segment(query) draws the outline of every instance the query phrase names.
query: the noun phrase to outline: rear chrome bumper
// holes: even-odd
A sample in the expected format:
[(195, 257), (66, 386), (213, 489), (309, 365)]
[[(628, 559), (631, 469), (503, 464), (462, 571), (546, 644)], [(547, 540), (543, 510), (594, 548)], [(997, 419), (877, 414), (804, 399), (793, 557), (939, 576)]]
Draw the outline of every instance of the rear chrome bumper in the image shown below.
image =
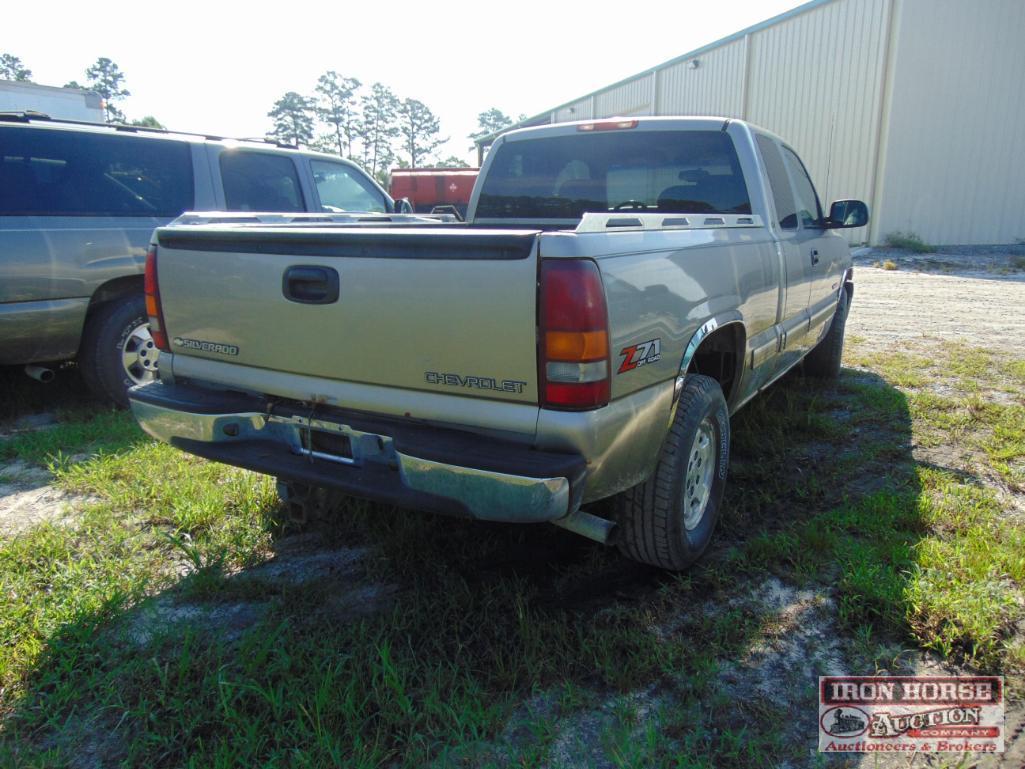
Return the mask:
[(336, 488), (353, 495), (402, 506), (493, 521), (522, 522), (553, 521), (574, 512), (579, 505), (586, 465), (582, 458), (567, 454), (535, 451), (531, 447), (444, 428), (407, 424), (370, 415), (318, 408), (312, 413), (251, 396), (216, 392), (192, 386), (155, 383), (133, 388), (129, 394), (133, 414), (147, 434), (193, 454), (290, 480)]

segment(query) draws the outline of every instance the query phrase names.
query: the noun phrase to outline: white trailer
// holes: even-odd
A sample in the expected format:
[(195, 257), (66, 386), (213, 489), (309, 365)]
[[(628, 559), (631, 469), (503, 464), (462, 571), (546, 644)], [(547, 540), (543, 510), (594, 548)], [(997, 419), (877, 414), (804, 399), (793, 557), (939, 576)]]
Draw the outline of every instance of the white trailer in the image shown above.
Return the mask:
[(104, 110), (101, 96), (93, 92), (78, 89), (47, 86), (27, 82), (0, 80), (0, 112), (12, 112), (35, 111), (60, 119), (96, 122), (104, 123)]

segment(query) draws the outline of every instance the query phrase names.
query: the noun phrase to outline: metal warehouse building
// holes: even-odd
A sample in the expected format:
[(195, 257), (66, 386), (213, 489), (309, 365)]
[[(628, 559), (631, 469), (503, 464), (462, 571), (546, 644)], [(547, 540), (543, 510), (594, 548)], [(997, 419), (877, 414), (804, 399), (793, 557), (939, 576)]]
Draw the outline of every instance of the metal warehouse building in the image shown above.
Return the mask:
[(936, 244), (1010, 244), (1025, 237), (1025, 0), (814, 0), (791, 11), (519, 123), (516, 127), (615, 116), (656, 115), (720, 115), (748, 120), (777, 133), (793, 145), (808, 166), (824, 203), (848, 197), (866, 200), (873, 215), (869, 227), (850, 231), (851, 241), (879, 244), (890, 231), (908, 231)]

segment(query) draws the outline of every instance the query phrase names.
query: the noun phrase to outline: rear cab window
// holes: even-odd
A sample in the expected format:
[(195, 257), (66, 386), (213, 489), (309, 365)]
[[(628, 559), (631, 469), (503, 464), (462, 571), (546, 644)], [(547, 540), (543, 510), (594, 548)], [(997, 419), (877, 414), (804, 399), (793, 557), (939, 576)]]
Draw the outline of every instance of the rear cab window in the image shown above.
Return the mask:
[(641, 131), (629, 130), (507, 141), (495, 150), (496, 154), (485, 178), (476, 213), (477, 218), (558, 219), (579, 219), (584, 213), (623, 210), (639, 212), (751, 214), (749, 195), (732, 139), (723, 131)]
[(350, 211), (384, 213), (387, 209), (384, 198), (374, 185), (357, 170), (345, 164), (328, 161), (311, 159), (310, 165), (320, 201), (321, 209), (326, 212), (339, 212)]
[(194, 185), (190, 145), (185, 142), (100, 133), (15, 127), (0, 129), (0, 215), (175, 217), (194, 206)]
[(257, 151), (229, 150), (220, 154), (220, 165), (226, 210), (233, 211), (278, 212), (301, 212), (306, 210), (296, 167), (290, 156)]

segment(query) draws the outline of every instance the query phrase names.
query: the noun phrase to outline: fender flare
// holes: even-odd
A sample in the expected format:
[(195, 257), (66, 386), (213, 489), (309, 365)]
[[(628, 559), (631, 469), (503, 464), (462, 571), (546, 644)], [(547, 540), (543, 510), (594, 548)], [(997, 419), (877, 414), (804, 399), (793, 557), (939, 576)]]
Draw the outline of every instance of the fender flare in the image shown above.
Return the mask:
[(738, 311), (732, 310), (712, 317), (705, 321), (692, 335), (684, 351), (678, 373), (679, 377), (685, 375), (694, 356), (704, 339), (719, 329), (728, 325), (739, 323), (743, 328), (743, 318)]
[[(739, 324), (744, 331), (745, 339), (747, 335), (742, 315), (736, 309), (713, 316), (705, 321), (692, 335), (684, 351), (675, 381), (670, 420), (670, 425), (675, 415), (677, 402), (683, 388), (687, 371), (697, 351), (704, 340), (714, 332), (729, 325)], [(741, 351), (740, 360), (744, 360), (746, 356), (746, 349)]]

